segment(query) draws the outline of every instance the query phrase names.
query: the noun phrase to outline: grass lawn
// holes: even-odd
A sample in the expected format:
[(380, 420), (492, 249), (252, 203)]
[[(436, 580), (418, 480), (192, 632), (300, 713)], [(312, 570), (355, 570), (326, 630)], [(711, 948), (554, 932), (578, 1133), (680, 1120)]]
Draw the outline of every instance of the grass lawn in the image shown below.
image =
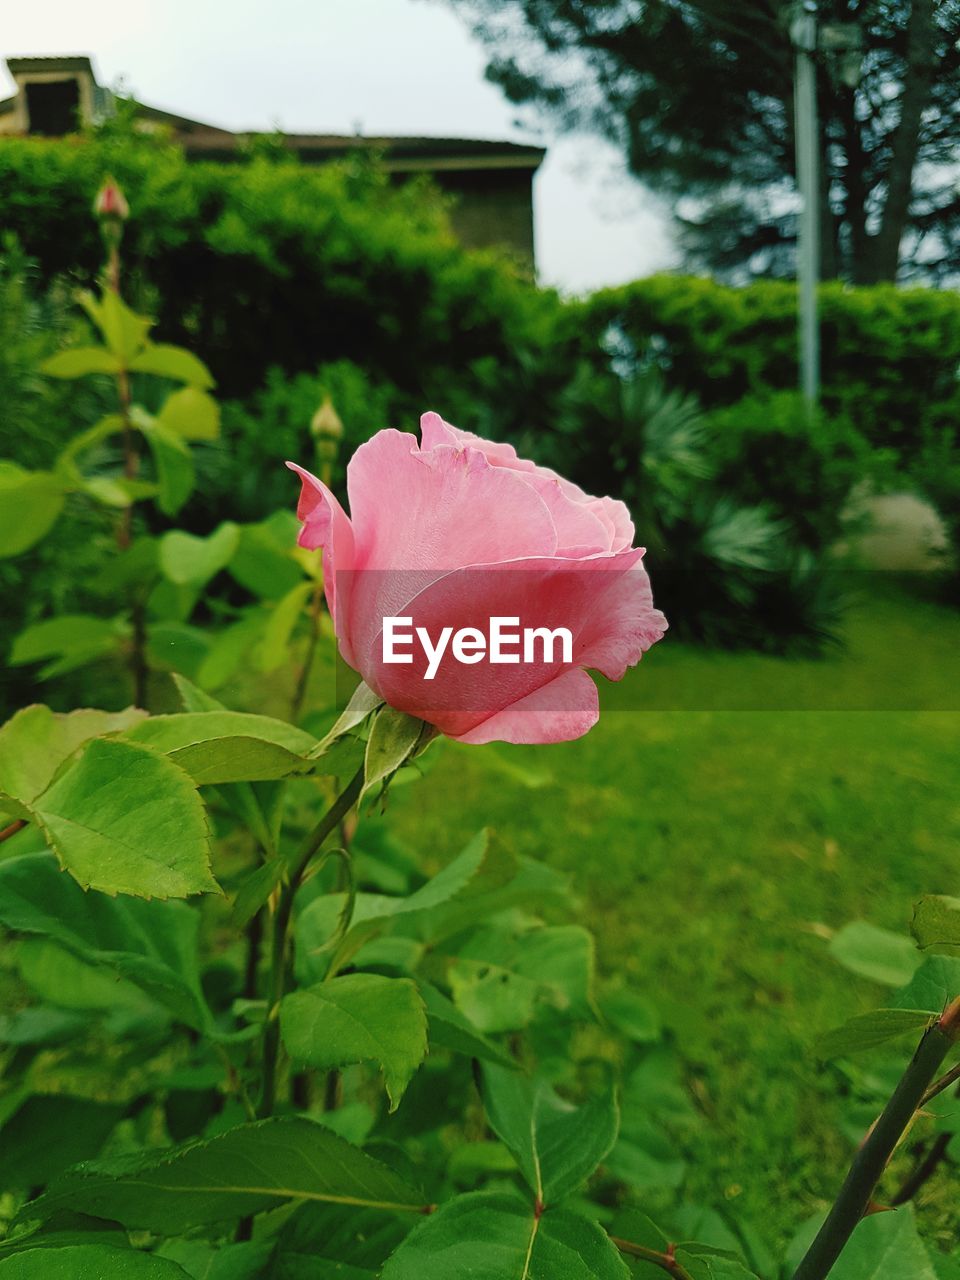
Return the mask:
[[(778, 1245), (836, 1190), (852, 1150), (840, 1130), (839, 1073), (819, 1063), (811, 1050), (816, 1033), (881, 1002), (882, 990), (845, 972), (826, 954), (826, 933), (857, 917), (905, 932), (913, 900), (924, 892), (960, 893), (960, 615), (889, 588), (861, 600), (848, 617), (845, 651), (820, 662), (705, 652), (664, 641), (607, 699), (612, 708), (646, 703), (648, 710), (609, 710), (589, 737), (561, 748), (500, 748), (548, 770), (553, 780), (533, 792), (492, 772), (467, 748), (448, 748), (423, 785), (394, 793), (390, 809), (401, 833), (416, 847), (441, 861), (482, 825), (489, 824), (517, 851), (536, 855), (571, 873), (582, 900), (583, 919), (597, 933), (600, 968), (607, 974), (619, 971), (660, 1005), (687, 1064), (689, 1084), (709, 1121), (682, 1194), (699, 1203), (733, 1202)], [(950, 1204), (945, 1175), (927, 1185), (919, 1205), (929, 1231), (949, 1233)]]

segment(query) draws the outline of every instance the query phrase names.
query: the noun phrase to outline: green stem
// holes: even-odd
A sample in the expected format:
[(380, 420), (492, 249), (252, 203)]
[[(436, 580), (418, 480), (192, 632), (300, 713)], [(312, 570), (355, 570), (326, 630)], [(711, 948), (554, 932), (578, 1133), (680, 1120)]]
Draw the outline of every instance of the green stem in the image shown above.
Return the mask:
[(958, 1063), (940, 1078), (932, 1083), (923, 1096), (921, 1103), (921, 1108), (925, 1108), (928, 1103), (955, 1083), (960, 1082), (960, 1063)]
[(294, 858), (287, 883), (281, 888), (274, 916), (271, 946), (270, 983), (263, 1040), (261, 1089), (257, 1112), (259, 1117), (268, 1117), (274, 1113), (280, 1042), (279, 1007), (286, 991), (288, 939), (295, 896), (311, 860), (360, 797), (364, 778), (362, 767), (302, 844)]
[(291, 705), (291, 719), (297, 722), (302, 711), (320, 636), (323, 590), (322, 580), (315, 584), (312, 598), (309, 618), (310, 622), (310, 631), (307, 648), (297, 679)]
[(611, 1236), (611, 1241), (620, 1252), (645, 1261), (659, 1267), (676, 1280), (692, 1280), (690, 1273), (677, 1261), (672, 1251), (673, 1247), (667, 1252), (661, 1252), (619, 1237)]
[[(147, 698), (148, 667), (146, 657), (146, 624), (144, 603), (135, 586), (131, 606), (132, 640), (130, 659), (134, 706), (145, 707)], [(139, 472), (139, 461), (131, 415), (132, 399), (129, 373), (125, 366), (116, 373), (115, 378), (122, 428), (122, 439), (125, 479), (133, 481)], [(119, 239), (109, 243), (106, 277), (107, 288), (121, 297)], [(132, 539), (133, 503), (129, 502), (121, 512), (117, 528), (117, 544), (121, 551), (129, 549)]]
[(960, 996), (949, 1005), (942, 1016), (924, 1035), (912, 1059), (883, 1112), (857, 1152), (846, 1179), (822, 1227), (794, 1274), (794, 1280), (825, 1280), (871, 1202), (874, 1190), (898, 1143), (921, 1105), (931, 1083), (947, 1055), (960, 1038)]

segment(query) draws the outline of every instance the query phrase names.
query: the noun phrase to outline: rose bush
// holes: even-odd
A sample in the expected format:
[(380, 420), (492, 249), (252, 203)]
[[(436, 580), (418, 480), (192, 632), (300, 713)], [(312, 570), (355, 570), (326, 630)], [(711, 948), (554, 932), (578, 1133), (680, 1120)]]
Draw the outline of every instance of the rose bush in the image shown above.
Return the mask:
[[(519, 457), (512, 446), (484, 440), (428, 412), (421, 418), (421, 442), (403, 432), (384, 429), (357, 450), (348, 468), (349, 517), (324, 482), (294, 463), (287, 464), (302, 478), (300, 546), (323, 549), (325, 591), (343, 658), (383, 700), (463, 742), (543, 743), (573, 739), (587, 732), (599, 718), (598, 693), (588, 668), (618, 681), (664, 633), (667, 621), (654, 606), (641, 548), (633, 546), (635, 531), (625, 504), (607, 497), (592, 497), (554, 472)], [(569, 661), (497, 662), (476, 654), (468, 664), (448, 652), (427, 684), (425, 655), (414, 652), (401, 663), (384, 661), (383, 618), (402, 615), (433, 637), (448, 628), (484, 631), (491, 618), (507, 616), (521, 628), (568, 629), (573, 637)]]

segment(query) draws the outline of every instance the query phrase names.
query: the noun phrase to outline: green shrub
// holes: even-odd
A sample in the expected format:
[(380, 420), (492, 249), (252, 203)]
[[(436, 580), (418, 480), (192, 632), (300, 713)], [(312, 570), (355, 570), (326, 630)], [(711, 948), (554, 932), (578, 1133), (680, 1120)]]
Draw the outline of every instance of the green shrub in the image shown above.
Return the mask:
[(928, 444), (912, 468), (912, 478), (919, 492), (937, 512), (945, 528), (948, 542), (946, 561), (948, 591), (954, 601), (960, 605), (960, 437), (952, 433), (946, 433), (938, 440)]
[(311, 168), (257, 156), (245, 163), (189, 163), (178, 149), (161, 143), (110, 137), (59, 141), (9, 140), (0, 144), (0, 201), (6, 226), (38, 262), (45, 281), (69, 276), (90, 284), (100, 267), (101, 247), (89, 207), (106, 171), (115, 174), (128, 196), (132, 214), (125, 241), (127, 292), (140, 308), (153, 312), (161, 338), (202, 350), (225, 396), (245, 395), (259, 388), (273, 365), (292, 373), (315, 370), (320, 360), (349, 359), (409, 391), (423, 394), (425, 380), (440, 370), (461, 370), (480, 357), (509, 362), (517, 348), (533, 343), (548, 348), (562, 309), (555, 294), (535, 289), (516, 267), (496, 253), (467, 252), (452, 237), (443, 201), (420, 182), (397, 190), (374, 164), (356, 161)]
[(827, 548), (845, 533), (847, 501), (858, 481), (879, 477), (888, 452), (872, 449), (863, 436), (844, 417), (831, 417), (822, 411), (811, 416), (797, 392), (749, 396), (731, 407), (711, 411), (705, 422), (705, 451), (713, 466), (717, 488), (747, 504), (767, 504), (784, 520), (801, 544), (814, 550)]
[[(598, 293), (580, 305), (585, 351), (604, 341), (627, 366), (652, 363), (663, 369), (671, 385), (696, 395), (707, 408), (729, 406), (748, 396), (795, 389), (797, 382), (796, 293), (792, 284), (767, 281), (742, 288), (722, 286), (705, 279), (661, 275)], [(823, 387), (822, 402), (828, 414), (847, 418), (874, 446), (897, 446), (908, 453), (955, 421), (960, 410), (960, 299), (956, 292), (884, 285), (854, 289), (833, 282), (820, 288)]]
[(310, 432), (311, 419), (326, 396), (330, 397), (343, 424), (343, 435), (332, 470), (332, 486), (342, 493), (345, 477), (345, 461), (362, 442), (384, 426), (409, 427), (416, 423), (417, 404), (391, 383), (376, 381), (355, 364), (342, 360), (320, 366), (315, 373), (301, 373), (288, 378), (280, 368), (270, 369), (264, 388), (242, 401), (231, 401), (223, 407), (223, 436), (216, 450), (211, 450), (208, 474), (201, 476), (201, 499), (215, 520), (227, 501), (240, 519), (256, 520), (277, 509), (290, 506), (298, 490), (284, 464), (290, 458), (311, 467), (314, 447)]

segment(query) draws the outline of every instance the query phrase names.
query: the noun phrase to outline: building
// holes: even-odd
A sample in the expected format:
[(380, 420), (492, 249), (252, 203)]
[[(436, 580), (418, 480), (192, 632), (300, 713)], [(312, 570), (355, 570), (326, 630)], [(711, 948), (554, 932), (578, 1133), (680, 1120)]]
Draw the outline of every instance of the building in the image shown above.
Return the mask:
[[(280, 136), (280, 142), (306, 164), (318, 164), (359, 152), (375, 152), (394, 181), (427, 173), (442, 190), (454, 198), (452, 222), (461, 241), (471, 247), (503, 246), (534, 265), (533, 179), (545, 155), (543, 148), (507, 142), (431, 137), (376, 137), (313, 134)], [(6, 66), (16, 88), (13, 96), (0, 102), (0, 140), (4, 136), (61, 136), (107, 119), (114, 111), (114, 94), (97, 82), (91, 59), (85, 56), (6, 58)], [(227, 130), (139, 103), (135, 126), (145, 132), (165, 130), (191, 158), (228, 162), (239, 157), (251, 135)]]

